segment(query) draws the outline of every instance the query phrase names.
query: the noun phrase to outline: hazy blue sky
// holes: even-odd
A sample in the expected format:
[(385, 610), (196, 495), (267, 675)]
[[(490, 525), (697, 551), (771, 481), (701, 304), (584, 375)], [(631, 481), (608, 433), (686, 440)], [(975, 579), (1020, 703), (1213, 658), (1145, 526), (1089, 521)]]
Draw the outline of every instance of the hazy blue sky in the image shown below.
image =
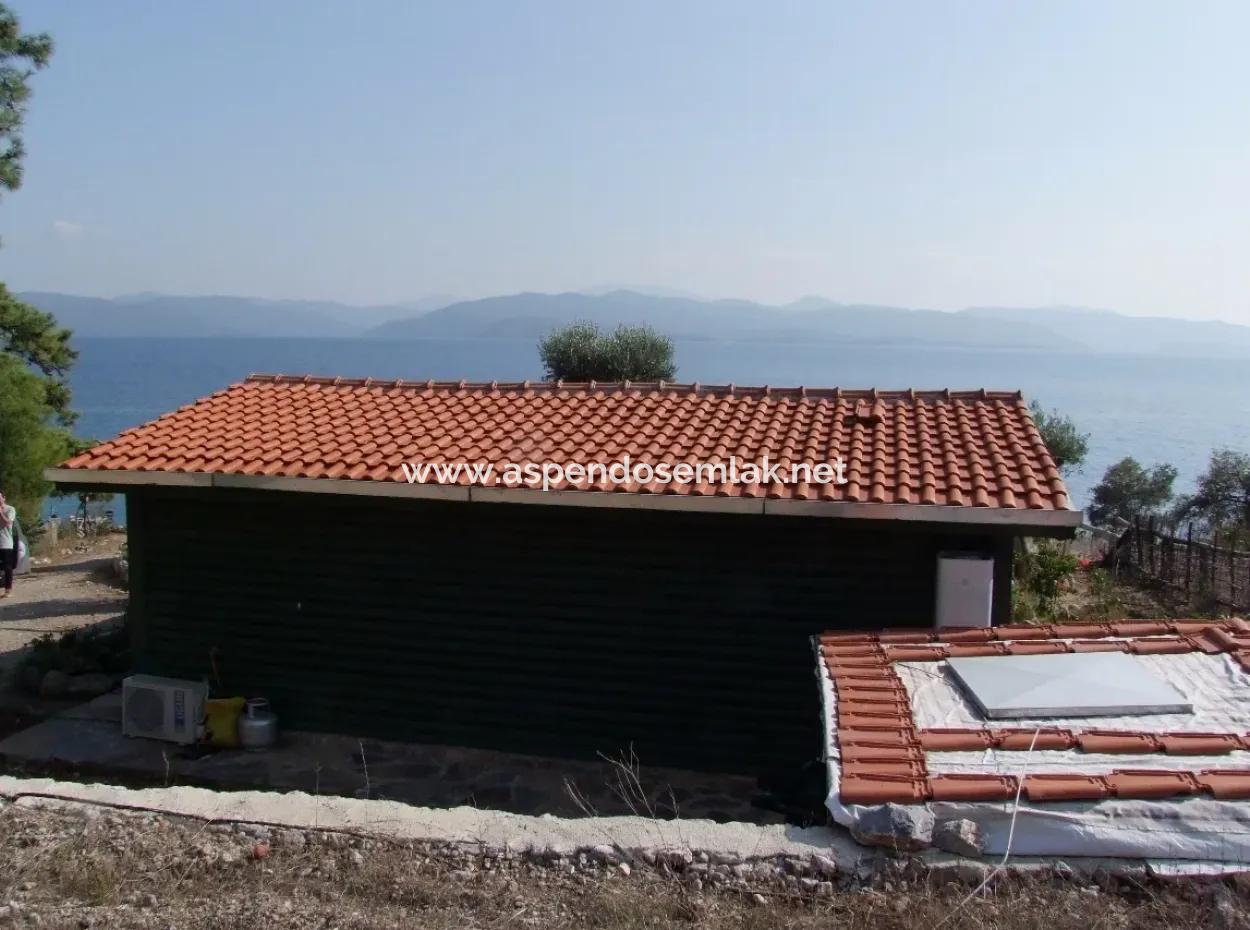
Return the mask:
[(579, 2), (481, 3), (71, 0), (11, 0), (26, 28), (53, 32), (59, 49), (50, 68), (37, 76), (28, 127), (27, 184), (0, 204), (0, 277), (12, 286), (106, 295), (141, 290), (387, 301), (442, 291), (463, 296), (637, 282), (780, 302), (813, 292), (842, 300), (953, 308), (969, 304), (1082, 304), (1145, 313), (1250, 320), (1250, 3), (1056, 2), (885, 3)]

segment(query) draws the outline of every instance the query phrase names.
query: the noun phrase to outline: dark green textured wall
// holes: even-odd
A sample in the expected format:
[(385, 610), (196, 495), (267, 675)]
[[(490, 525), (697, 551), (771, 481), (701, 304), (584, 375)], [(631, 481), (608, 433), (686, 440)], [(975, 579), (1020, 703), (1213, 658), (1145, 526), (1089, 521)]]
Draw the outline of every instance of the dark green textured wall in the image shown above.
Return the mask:
[(991, 540), (945, 536), (915, 524), (887, 530), (853, 521), (495, 504), (455, 504), (216, 490), (132, 492), (129, 499), (134, 583), (132, 610), (140, 671), (195, 678), (209, 676), (215, 662), (225, 692), (269, 696), (286, 727), (561, 755), (614, 754), (633, 746), (643, 764), (754, 771), (788, 766), (819, 756), (818, 697), (808, 636), (824, 629), (927, 625), (931, 623), (936, 550), (955, 544), (994, 546)]

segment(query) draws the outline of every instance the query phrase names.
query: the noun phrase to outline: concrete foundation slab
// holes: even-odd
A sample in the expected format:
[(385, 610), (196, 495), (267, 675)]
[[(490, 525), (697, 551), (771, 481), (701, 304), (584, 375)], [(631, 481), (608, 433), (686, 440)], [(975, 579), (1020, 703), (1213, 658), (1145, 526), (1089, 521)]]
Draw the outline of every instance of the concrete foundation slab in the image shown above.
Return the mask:
[(754, 778), (666, 769), (631, 768), (600, 761), (554, 759), (457, 747), (410, 744), (332, 734), (284, 731), (277, 746), (265, 751), (217, 750), (122, 736), (120, 723), (121, 695), (114, 692), (73, 708), (0, 740), (0, 755), (10, 764), (35, 772), (90, 774), (142, 785), (194, 784), (227, 789), (262, 788), (325, 795), (391, 800), (429, 807), (473, 806), (533, 815), (584, 816), (589, 814), (697, 818), (722, 822), (783, 823), (785, 815), (751, 803), (762, 794)]

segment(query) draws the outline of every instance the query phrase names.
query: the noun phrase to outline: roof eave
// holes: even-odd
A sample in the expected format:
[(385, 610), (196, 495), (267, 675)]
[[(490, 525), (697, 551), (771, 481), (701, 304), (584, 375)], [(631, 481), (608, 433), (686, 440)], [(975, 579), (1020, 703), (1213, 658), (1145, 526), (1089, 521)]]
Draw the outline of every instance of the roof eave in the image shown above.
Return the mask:
[(224, 488), (451, 501), (754, 514), (900, 522), (941, 523), (1051, 533), (1073, 530), (1082, 524), (1081, 511), (882, 503), (810, 501), (726, 496), (549, 490), (408, 483), (404, 482), (274, 476), (257, 476), (193, 472), (140, 471), (72, 468), (48, 468), (43, 477), (57, 485), (125, 491), (143, 487)]

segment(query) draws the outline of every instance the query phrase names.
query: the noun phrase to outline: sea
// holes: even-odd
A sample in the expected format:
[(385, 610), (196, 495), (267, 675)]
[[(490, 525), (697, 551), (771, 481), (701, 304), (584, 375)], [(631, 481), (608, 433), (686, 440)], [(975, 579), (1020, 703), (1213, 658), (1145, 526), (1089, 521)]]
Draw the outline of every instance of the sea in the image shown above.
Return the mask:
[[(675, 345), (679, 380), (719, 384), (880, 388), (1022, 390), (1027, 398), (1068, 415), (1089, 438), (1089, 454), (1083, 468), (1066, 478), (1075, 503), (1084, 507), (1107, 466), (1129, 455), (1146, 465), (1165, 462), (1178, 468), (1177, 492), (1190, 492), (1215, 448), (1230, 448), (1250, 452), (1250, 390), (1246, 390), (1247, 360), (983, 349), (688, 340)], [(104, 440), (256, 372), (410, 380), (537, 380), (543, 375), (534, 341), (517, 339), (438, 339), (388, 342), (361, 339), (99, 338), (75, 340), (80, 357), (71, 374), (78, 435)], [(72, 503), (52, 499), (47, 511), (69, 513)], [(124, 522), (124, 503), (119, 499), (105, 506)]]

